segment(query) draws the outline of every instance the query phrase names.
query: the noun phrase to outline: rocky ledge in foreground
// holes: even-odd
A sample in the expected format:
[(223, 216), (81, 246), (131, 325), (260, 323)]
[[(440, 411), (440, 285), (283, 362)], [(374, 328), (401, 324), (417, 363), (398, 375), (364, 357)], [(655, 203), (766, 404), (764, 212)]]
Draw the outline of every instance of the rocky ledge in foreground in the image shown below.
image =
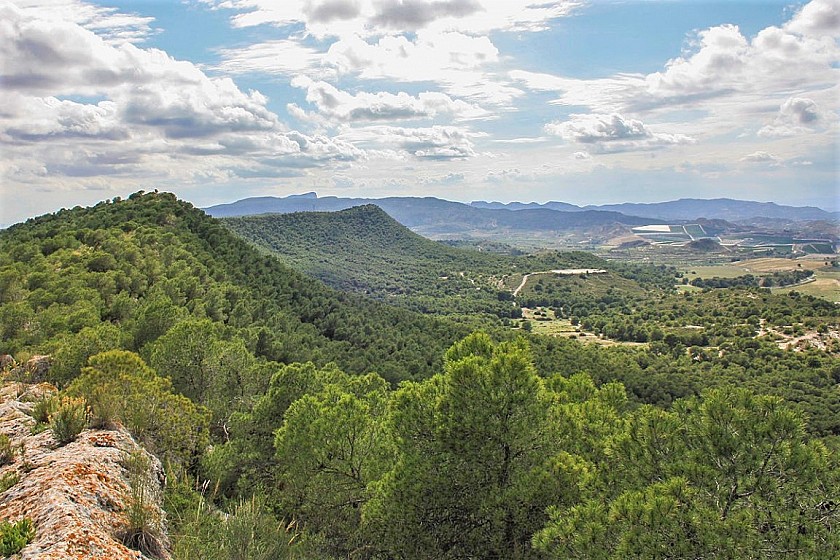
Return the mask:
[[(36, 401), (56, 389), (46, 384), (32, 385), (5, 383), (0, 388), (0, 433), (10, 437), (13, 454), (12, 463), (0, 466), (0, 482), (7, 473), (15, 483), (0, 494), (0, 519), (14, 522), (24, 518), (32, 519), (36, 535), (14, 558), (22, 560), (85, 559), (139, 560), (148, 557), (121, 542), (130, 526), (128, 512), (130, 507), (137, 505), (138, 485), (142, 485), (144, 511), (150, 520), (163, 520), (160, 504), (164, 477), (160, 462), (140, 447), (125, 430), (83, 430), (75, 441), (59, 447), (50, 429), (32, 434), (36, 421), (29, 415)], [(166, 541), (161, 543), (157, 558), (168, 559)], [(146, 466), (138, 475), (137, 463)], [(158, 541), (166, 539), (158, 534)]]

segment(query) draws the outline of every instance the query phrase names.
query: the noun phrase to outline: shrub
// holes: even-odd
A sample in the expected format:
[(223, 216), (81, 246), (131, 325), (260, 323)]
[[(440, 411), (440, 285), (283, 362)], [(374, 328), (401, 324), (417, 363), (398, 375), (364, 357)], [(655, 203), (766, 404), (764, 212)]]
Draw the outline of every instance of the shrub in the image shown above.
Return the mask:
[(126, 501), (126, 524), (120, 535), (122, 543), (129, 548), (140, 551), (143, 555), (154, 558), (161, 558), (166, 556), (166, 548), (162, 527), (162, 520), (159, 511), (150, 501), (149, 472), (151, 465), (150, 461), (143, 451), (136, 451), (129, 456), (126, 466), (129, 476), (129, 494)]
[(24, 518), (15, 523), (4, 521), (0, 522), (0, 556), (9, 557), (17, 553), (21, 550), (34, 538), (35, 532), (32, 520), (28, 518)]
[(55, 413), (59, 406), (60, 402), (59, 398), (54, 395), (47, 395), (35, 402), (31, 414), (38, 424), (48, 424), (53, 413)]
[(0, 466), (11, 463), (13, 459), (13, 451), (11, 445), (11, 441), (9, 437), (5, 434), (0, 434)]
[(60, 445), (64, 445), (73, 441), (86, 426), (88, 421), (88, 410), (85, 400), (81, 398), (64, 397), (61, 401), (56, 411), (50, 418), (50, 424), (53, 434)]
[(4, 492), (19, 482), (19, 475), (15, 472), (9, 472), (4, 475), (0, 477), (0, 493)]
[(203, 407), (197, 406), (185, 397), (173, 393), (170, 380), (156, 375), (137, 354), (125, 351), (110, 351), (90, 357), (88, 367), (83, 368), (81, 375), (68, 386), (67, 393), (85, 399), (91, 406), (94, 426), (107, 427), (119, 422), (140, 442), (164, 461), (173, 461), (180, 464), (187, 464), (197, 452), (204, 447), (208, 434), (209, 413)]

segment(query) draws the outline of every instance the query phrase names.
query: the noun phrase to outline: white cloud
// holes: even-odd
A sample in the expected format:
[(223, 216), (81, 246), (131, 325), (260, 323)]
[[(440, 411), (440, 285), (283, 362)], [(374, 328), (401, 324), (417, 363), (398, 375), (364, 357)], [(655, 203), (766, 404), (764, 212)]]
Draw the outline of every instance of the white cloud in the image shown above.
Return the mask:
[(25, 12), (36, 14), (41, 19), (48, 19), (57, 22), (67, 22), (76, 24), (100, 36), (107, 42), (113, 44), (130, 43), (140, 43), (156, 32), (151, 26), (154, 18), (119, 11), (117, 8), (98, 6), (78, 0), (15, 0), (16, 6)]
[[(129, 42), (109, 39), (94, 32), (95, 20), (83, 26), (72, 20), (65, 21), (50, 13), (3, 3), (0, 7), (0, 78), (3, 102), (0, 111), (0, 145), (8, 162), (2, 166), (3, 175), (19, 184), (35, 183), (44, 188), (61, 188), (70, 177), (131, 177), (137, 182), (161, 180), (193, 181), (211, 177), (282, 176), (329, 163), (364, 159), (364, 152), (343, 140), (287, 130), (267, 106), (268, 100), (258, 91), (243, 92), (229, 77), (209, 77), (193, 63), (176, 60), (159, 50), (140, 48)], [(122, 15), (110, 9), (102, 17), (114, 27)], [(93, 17), (100, 13), (91, 7)]]
[(335, 74), (335, 70), (322, 64), (325, 53), (314, 48), (303, 45), (298, 40), (286, 39), (279, 39), (262, 42), (239, 48), (224, 48), (217, 51), (223, 60), (216, 69), (231, 74), (260, 73), (293, 75), (308, 71), (320, 73), (322, 76)]
[(427, 29), (485, 34), (495, 31), (537, 31), (546, 29), (551, 21), (570, 15), (583, 2), (575, 0), (557, 0), (550, 2), (536, 3), (531, 0), (390, 0), (284, 0), (280, 2), (273, 0), (205, 0), (208, 4), (238, 11), (231, 19), (233, 26), (248, 27), (266, 24), (278, 26), (303, 25), (307, 33), (319, 38), (347, 36), (352, 34), (376, 36), (395, 31), (420, 31)]
[[(559, 95), (552, 103), (563, 106), (584, 107), (596, 113), (630, 113), (643, 116), (648, 120), (673, 111), (702, 111), (702, 116), (694, 115), (681, 132), (698, 137), (709, 137), (730, 134), (734, 130), (754, 130), (766, 125), (772, 117), (770, 99), (780, 104), (789, 96), (809, 99), (822, 106), (834, 105), (840, 90), (840, 30), (837, 0), (814, 0), (795, 14), (786, 25), (764, 28), (752, 38), (747, 38), (735, 25), (722, 25), (699, 31), (687, 52), (667, 62), (662, 70), (648, 74), (620, 74), (594, 79), (579, 79), (536, 72), (512, 71), (509, 75), (516, 82), (534, 91), (555, 91)], [(765, 135), (774, 131), (767, 129)]]
[(403, 92), (395, 94), (384, 92), (373, 93), (361, 92), (354, 95), (338, 89), (326, 82), (313, 80), (305, 76), (296, 76), (290, 85), (307, 90), (306, 100), (317, 107), (319, 115), (338, 122), (377, 121), (387, 121), (411, 119), (430, 119), (442, 115), (460, 119), (480, 118), (486, 117), (488, 113), (476, 105), (453, 99), (447, 95), (439, 92), (421, 92), (416, 97)]
[(826, 119), (825, 114), (812, 99), (798, 97), (790, 97), (781, 106), (778, 113), (772, 123), (760, 129), (757, 135), (767, 137), (780, 137), (811, 133), (822, 128)]
[(742, 159), (739, 161), (756, 164), (769, 164), (774, 166), (781, 165), (781, 159), (765, 151), (757, 151), (740, 158)]
[(805, 35), (820, 35), (837, 36), (840, 31), (840, 4), (834, 0), (820, 0), (807, 3), (785, 27), (789, 31)]
[(374, 147), (380, 146), (386, 148), (397, 147), (420, 159), (441, 160), (463, 159), (477, 156), (471, 137), (476, 135), (461, 128), (452, 126), (438, 126), (411, 128), (377, 125), (351, 129), (338, 136), (352, 143), (360, 143)]
[(511, 85), (507, 77), (491, 72), (500, 62), (498, 49), (488, 36), (458, 29), (422, 29), (411, 35), (386, 32), (371, 35), (361, 28), (351, 32), (338, 34), (337, 39), (328, 41), (322, 48), (305, 45), (298, 39), (272, 40), (236, 49), (219, 50), (222, 60), (218, 66), (219, 70), (233, 73), (260, 72), (283, 75), (305, 74), (314, 80), (334, 80), (343, 76), (351, 76), (363, 80), (391, 80), (401, 82), (437, 82), (448, 94), (478, 102), (505, 105), (523, 94), (522, 90)]
[(611, 114), (572, 114), (567, 121), (548, 123), (545, 127), (545, 133), (560, 136), (571, 142), (592, 145), (594, 150), (604, 153), (658, 149), (669, 145), (694, 143), (693, 139), (685, 135), (654, 132), (641, 121), (627, 118), (617, 113)]

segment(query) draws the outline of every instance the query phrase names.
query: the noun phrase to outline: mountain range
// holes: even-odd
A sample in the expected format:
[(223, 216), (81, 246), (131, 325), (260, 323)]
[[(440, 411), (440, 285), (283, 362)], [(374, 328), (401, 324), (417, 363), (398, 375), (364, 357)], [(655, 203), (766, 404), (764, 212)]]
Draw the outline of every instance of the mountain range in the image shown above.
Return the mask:
[(563, 202), (551, 201), (543, 204), (515, 202), (508, 203), (477, 201), (468, 204), (429, 197), (390, 197), (377, 199), (367, 198), (320, 197), (313, 192), (285, 197), (255, 197), (209, 207), (205, 209), (211, 216), (224, 217), (308, 211), (336, 211), (367, 204), (375, 204), (405, 226), (431, 233), (455, 233), (478, 229), (495, 228), (522, 231), (556, 231), (610, 224), (645, 225), (652, 221), (679, 222), (696, 220), (701, 218), (726, 220), (732, 222), (762, 218), (802, 221), (817, 220), (838, 221), (840, 213), (827, 211), (814, 207), (797, 207), (780, 205), (770, 202), (761, 202), (726, 199), (685, 199), (651, 204), (631, 203), (581, 207)]
[(700, 218), (719, 219), (736, 222), (758, 218), (770, 218), (796, 221), (815, 220), (836, 220), (840, 216), (839, 212), (829, 212), (817, 207), (798, 207), (781, 205), (771, 202), (744, 201), (724, 198), (712, 199), (702, 199), (686, 198), (673, 201), (654, 203), (630, 203), (599, 205), (589, 205), (581, 207), (562, 202), (552, 201), (542, 204), (513, 202), (505, 204), (497, 202), (474, 201), (470, 205), (481, 208), (518, 210), (540, 208), (548, 208), (553, 210), (573, 212), (591, 210), (609, 211), (667, 221), (696, 220)]

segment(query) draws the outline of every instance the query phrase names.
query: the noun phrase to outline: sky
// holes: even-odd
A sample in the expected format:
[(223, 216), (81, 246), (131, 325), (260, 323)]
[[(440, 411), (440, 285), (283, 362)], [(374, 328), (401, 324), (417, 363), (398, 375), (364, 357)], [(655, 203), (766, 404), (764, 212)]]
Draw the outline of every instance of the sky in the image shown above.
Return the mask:
[(725, 197), (840, 210), (838, 159), (840, 132), (840, 0), (785, 1), (757, 0), (175, 0), (162, 1), (0, 0), (0, 226), (49, 212), (152, 189), (170, 191), (200, 207), (256, 196), (278, 196), (315, 191), (321, 196), (434, 196), (450, 200), (547, 201), (593, 204)]

